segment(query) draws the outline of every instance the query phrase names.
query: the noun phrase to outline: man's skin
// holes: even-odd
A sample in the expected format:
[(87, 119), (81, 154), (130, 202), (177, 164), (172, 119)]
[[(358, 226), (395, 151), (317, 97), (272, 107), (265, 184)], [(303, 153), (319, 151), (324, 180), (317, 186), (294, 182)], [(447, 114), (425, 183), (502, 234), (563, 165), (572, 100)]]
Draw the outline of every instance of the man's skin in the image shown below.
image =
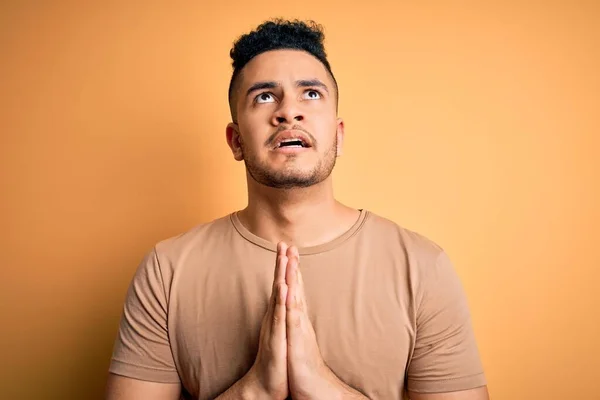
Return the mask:
[[(337, 378), (322, 359), (314, 331), (307, 314), (303, 282), (299, 267), (298, 247), (313, 246), (330, 241), (348, 230), (358, 218), (359, 212), (340, 203), (334, 199), (331, 172), (335, 158), (341, 154), (344, 136), (344, 121), (337, 117), (334, 83), (324, 66), (310, 54), (293, 50), (274, 50), (257, 55), (244, 68), (237, 84), (234, 99), (234, 121), (227, 126), (226, 137), (235, 159), (247, 162), (248, 206), (238, 214), (241, 222), (253, 233), (278, 245), (271, 299), (262, 323), (258, 353), (251, 370), (217, 399), (284, 399), (289, 396), (294, 399), (360, 399), (366, 397)], [(142, 381), (110, 374), (108, 383), (107, 400), (178, 400), (181, 393), (180, 384), (164, 384)], [(299, 129), (310, 138), (312, 147), (284, 152), (274, 149), (270, 140), (278, 133)], [(487, 387), (449, 393), (421, 394), (409, 392), (411, 400), (489, 400)], [(248, 92), (256, 83), (271, 83), (268, 88)], [(277, 186), (280, 182), (302, 182), (310, 185)]]

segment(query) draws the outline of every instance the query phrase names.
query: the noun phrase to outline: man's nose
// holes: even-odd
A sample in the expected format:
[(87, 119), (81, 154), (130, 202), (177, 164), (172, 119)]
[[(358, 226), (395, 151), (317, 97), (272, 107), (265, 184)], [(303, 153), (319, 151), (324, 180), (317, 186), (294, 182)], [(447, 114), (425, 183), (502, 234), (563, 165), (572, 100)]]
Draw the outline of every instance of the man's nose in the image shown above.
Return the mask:
[(295, 99), (285, 99), (280, 105), (273, 115), (272, 121), (274, 125), (278, 125), (284, 123), (293, 123), (301, 121), (304, 119), (304, 115), (298, 103)]

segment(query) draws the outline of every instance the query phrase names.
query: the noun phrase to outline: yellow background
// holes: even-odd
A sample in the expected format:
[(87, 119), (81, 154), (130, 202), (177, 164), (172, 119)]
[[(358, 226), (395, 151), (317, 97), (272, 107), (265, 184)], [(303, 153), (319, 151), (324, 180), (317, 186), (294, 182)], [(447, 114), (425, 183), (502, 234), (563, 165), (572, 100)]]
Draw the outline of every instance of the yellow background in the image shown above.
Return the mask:
[(600, 399), (597, 386), (600, 373), (599, 208), (600, 12), (599, 2), (525, 2), (521, 4), (468, 2), (332, 2), (312, 0), (299, 2), (51, 2), (4, 1), (0, 7), (1, 261), (0, 297), (1, 325), (0, 399), (101, 399), (110, 355), (126, 288), (137, 264), (155, 242), (246, 205), (244, 164), (234, 162), (223, 137), (229, 119), (226, 90), (231, 71), (228, 53), (234, 38), (272, 16), (312, 18), (325, 25), (328, 54), (341, 89), (340, 112), (346, 123), (345, 153), (334, 170), (337, 198), (355, 207), (367, 208), (434, 239), (448, 250), (465, 285), (493, 400), (570, 399)]

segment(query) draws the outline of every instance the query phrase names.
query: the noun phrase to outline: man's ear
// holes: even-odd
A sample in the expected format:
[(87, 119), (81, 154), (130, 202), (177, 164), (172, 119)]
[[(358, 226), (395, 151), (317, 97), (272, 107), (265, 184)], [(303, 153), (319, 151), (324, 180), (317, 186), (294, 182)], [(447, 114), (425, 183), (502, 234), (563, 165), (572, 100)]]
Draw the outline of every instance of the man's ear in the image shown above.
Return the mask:
[(238, 125), (232, 122), (227, 125), (226, 130), (226, 139), (229, 146), (231, 150), (236, 161), (243, 161), (243, 153), (241, 145), (241, 138), (239, 133), (239, 129)]
[(344, 123), (343, 119), (339, 118), (337, 120), (337, 127), (336, 131), (337, 141), (337, 155), (338, 157), (342, 155), (343, 153), (343, 145), (345, 132), (344, 129)]

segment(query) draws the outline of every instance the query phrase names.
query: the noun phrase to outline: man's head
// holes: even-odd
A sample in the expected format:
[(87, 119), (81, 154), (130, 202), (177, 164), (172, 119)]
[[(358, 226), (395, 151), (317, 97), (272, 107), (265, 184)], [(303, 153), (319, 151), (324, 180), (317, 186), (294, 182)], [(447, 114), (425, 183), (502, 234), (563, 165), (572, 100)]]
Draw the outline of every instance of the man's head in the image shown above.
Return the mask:
[(248, 175), (260, 184), (277, 188), (308, 187), (325, 180), (330, 174), (335, 164), (336, 156), (340, 155), (343, 136), (343, 121), (337, 118), (338, 89), (324, 50), (322, 29), (315, 23), (276, 20), (264, 23), (255, 30), (239, 38), (230, 52), (234, 69), (229, 88), (229, 100), (233, 122), (227, 126), (227, 140), (236, 160), (245, 161)]
[(234, 71), (231, 78), (228, 93), (229, 103), (233, 122), (237, 121), (236, 98), (240, 75), (245, 65), (256, 56), (267, 51), (282, 49), (293, 49), (307, 52), (319, 60), (327, 70), (333, 82), (335, 89), (337, 108), (338, 86), (327, 58), (323, 43), (324, 37), (322, 27), (314, 22), (290, 21), (277, 19), (262, 23), (253, 31), (238, 38), (230, 52)]

